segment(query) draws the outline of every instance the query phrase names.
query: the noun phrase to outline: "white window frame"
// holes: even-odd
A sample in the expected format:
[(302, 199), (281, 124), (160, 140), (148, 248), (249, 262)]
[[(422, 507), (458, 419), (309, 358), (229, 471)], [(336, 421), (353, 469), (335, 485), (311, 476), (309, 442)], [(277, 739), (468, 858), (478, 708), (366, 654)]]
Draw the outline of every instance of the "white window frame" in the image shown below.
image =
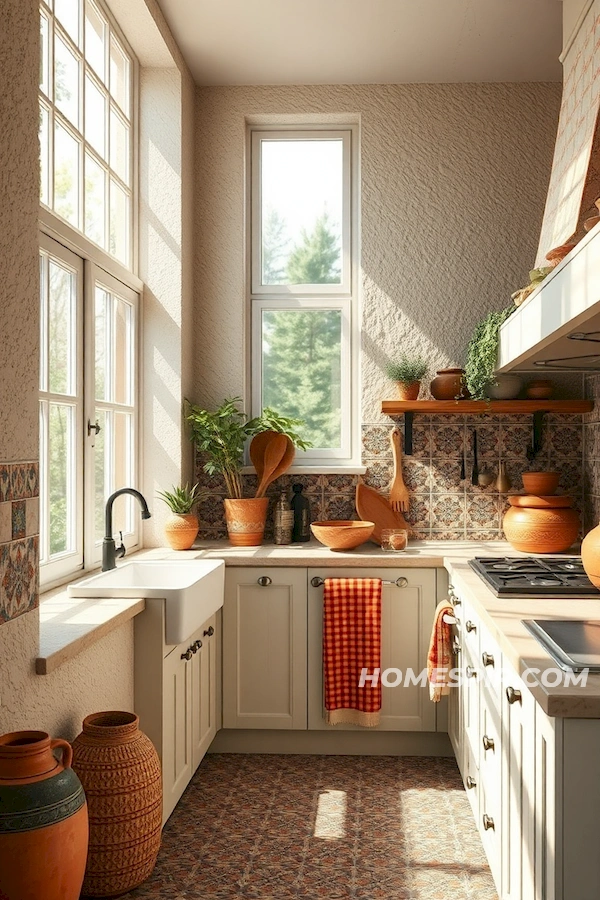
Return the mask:
[[(248, 291), (249, 295), (251, 404), (253, 415), (259, 415), (262, 409), (262, 316), (264, 310), (291, 310), (295, 309), (340, 310), (342, 314), (342, 353), (341, 364), (342, 436), (340, 448), (312, 448), (306, 451), (297, 450), (293, 471), (333, 471), (363, 470), (360, 457), (360, 412), (359, 407), (360, 387), (359, 364), (360, 326), (359, 282), (359, 130), (356, 124), (296, 124), (248, 125), (249, 180), (249, 219), (250, 223)], [(341, 282), (337, 284), (315, 285), (262, 285), (261, 161), (261, 141), (270, 140), (343, 140), (343, 202), (341, 256)]]

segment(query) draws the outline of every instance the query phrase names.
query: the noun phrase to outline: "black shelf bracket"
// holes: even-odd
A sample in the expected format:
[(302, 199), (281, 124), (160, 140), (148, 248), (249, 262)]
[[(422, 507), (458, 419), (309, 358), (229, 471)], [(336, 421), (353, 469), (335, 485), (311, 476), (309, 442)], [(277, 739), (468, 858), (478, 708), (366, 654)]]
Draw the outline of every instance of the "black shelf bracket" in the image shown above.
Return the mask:
[(413, 454), (413, 424), (414, 414), (411, 410), (404, 413), (404, 454), (410, 456)]
[(540, 410), (533, 413), (532, 442), (527, 448), (526, 453), (528, 460), (533, 460), (540, 451), (542, 447), (543, 431), (545, 411)]

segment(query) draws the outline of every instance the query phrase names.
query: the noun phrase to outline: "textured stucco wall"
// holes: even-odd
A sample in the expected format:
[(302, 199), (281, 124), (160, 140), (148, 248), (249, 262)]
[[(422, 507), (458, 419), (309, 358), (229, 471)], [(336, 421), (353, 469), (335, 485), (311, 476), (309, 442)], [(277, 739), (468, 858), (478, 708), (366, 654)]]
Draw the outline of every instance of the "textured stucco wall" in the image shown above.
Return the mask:
[(470, 332), (487, 311), (509, 304), (511, 292), (525, 283), (535, 255), (550, 170), (560, 98), (560, 84), (410, 85), (198, 88), (197, 95), (196, 160), (196, 307), (195, 400), (209, 403), (246, 391), (244, 364), (246, 291), (245, 248), (245, 117), (346, 115), (361, 124), (361, 217), (363, 321), (361, 364), (363, 424), (384, 421), (378, 411), (380, 400), (392, 390), (384, 372), (386, 361), (404, 349), (424, 353), (431, 362), (431, 369), (462, 363)]

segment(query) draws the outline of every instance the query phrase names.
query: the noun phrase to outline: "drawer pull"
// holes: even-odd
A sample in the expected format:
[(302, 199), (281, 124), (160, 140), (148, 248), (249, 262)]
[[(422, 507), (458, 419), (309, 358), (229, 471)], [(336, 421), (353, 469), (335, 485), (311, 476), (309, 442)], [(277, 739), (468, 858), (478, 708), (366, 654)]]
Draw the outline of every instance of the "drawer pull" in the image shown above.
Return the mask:
[(522, 702), (522, 695), (521, 691), (510, 686), (506, 688), (506, 694), (509, 704), (513, 704), (516, 702)]
[(467, 664), (465, 671), (467, 678), (473, 678), (477, 676), (477, 671), (472, 666), (468, 665)]
[(469, 775), (466, 779), (466, 785), (467, 789), (472, 789), (476, 787), (476, 782), (474, 778), (473, 777)]
[(494, 740), (487, 735), (483, 735), (482, 741), (484, 750), (486, 751), (494, 749)]
[(202, 641), (198, 639), (194, 643), (191, 648), (193, 653), (196, 653), (202, 646)]
[(461, 652), (461, 647), (459, 642), (456, 636), (455, 636), (453, 641), (452, 648), (452, 653), (457, 654)]
[(260, 576), (257, 580), (258, 585), (263, 586), (268, 586), (272, 584), (272, 579), (268, 576)]
[(493, 818), (484, 813), (483, 818), (483, 824), (484, 830), (495, 830), (495, 826)]
[(191, 660), (193, 653), (192, 655), (192, 651), (189, 647), (185, 652), (181, 654), (181, 659), (183, 660), (184, 659), (188, 661)]
[(476, 626), (472, 621), (468, 620), (465, 627), (466, 627), (467, 632), (470, 633), (474, 631), (476, 631)]
[(482, 654), (482, 661), (484, 666), (495, 666), (493, 655), (486, 652), (482, 653)]
[(212, 637), (214, 633), (214, 628), (211, 624), (208, 629), (203, 631), (203, 636)]

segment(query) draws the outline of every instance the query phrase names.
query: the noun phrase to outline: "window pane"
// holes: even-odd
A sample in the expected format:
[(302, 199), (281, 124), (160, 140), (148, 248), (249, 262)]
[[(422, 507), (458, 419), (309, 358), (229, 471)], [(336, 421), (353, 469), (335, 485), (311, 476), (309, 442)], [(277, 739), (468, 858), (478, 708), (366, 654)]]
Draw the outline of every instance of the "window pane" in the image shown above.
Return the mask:
[(95, 538), (96, 542), (102, 541), (104, 534), (104, 504), (111, 491), (105, 480), (110, 470), (109, 461), (106, 457), (107, 443), (108, 414), (103, 409), (96, 409), (95, 414), (100, 430), (95, 439), (94, 472), (94, 504)]
[(121, 118), (114, 109), (111, 109), (110, 126), (110, 166), (125, 183), (129, 185), (129, 128), (123, 122)]
[(115, 363), (114, 398), (115, 402), (128, 405), (132, 404), (131, 377), (131, 363), (133, 355), (132, 340), (132, 309), (130, 304), (114, 296), (114, 359)]
[(86, 153), (85, 162), (85, 232), (87, 236), (101, 247), (105, 247), (105, 184), (106, 178), (104, 170)]
[(79, 128), (79, 61), (58, 34), (55, 34), (55, 104), (73, 125)]
[(106, 22), (94, 4), (87, 2), (86, 7), (85, 32), (85, 54), (86, 60), (91, 66), (100, 79), (105, 80), (105, 67)]
[(44, 106), (40, 104), (40, 129), (39, 133), (40, 147), (40, 198), (41, 202), (48, 206), (50, 202), (49, 167), (49, 140), (50, 118), (48, 109)]
[(49, 265), (48, 327), (49, 331), (49, 390), (54, 393), (75, 394), (75, 330), (76, 308), (76, 279), (74, 274), (51, 259)]
[(343, 140), (313, 140), (262, 140), (261, 145), (261, 237), (262, 283), (266, 285), (287, 284), (341, 284), (341, 258), (343, 183)]
[(334, 449), (341, 447), (341, 379), (342, 315), (340, 310), (287, 310), (262, 311), (262, 406), (273, 408), (283, 415), (304, 420), (303, 437), (311, 442), (315, 448)]
[(121, 188), (111, 179), (110, 190), (110, 238), (109, 247), (111, 253), (125, 264), (129, 263), (129, 224), (130, 206), (128, 198)]
[(54, 7), (54, 11), (56, 16), (75, 44), (79, 46), (79, 24), (80, 4), (81, 0), (55, 0)]
[[(114, 485), (113, 489), (132, 484), (134, 478), (132, 454), (132, 415), (116, 412), (113, 414), (114, 426), (114, 443), (113, 454), (115, 470), (114, 475)], [(120, 497), (115, 504), (113, 521), (114, 533), (121, 531), (125, 533), (133, 531), (132, 515), (133, 511), (133, 497)]]
[(48, 301), (48, 257), (43, 254), (40, 254), (39, 262), (40, 266), (40, 391), (48, 391), (48, 370), (47, 347), (47, 331)]
[(130, 117), (129, 102), (129, 88), (130, 68), (129, 61), (116, 40), (111, 34), (110, 45), (110, 90), (111, 94), (128, 118)]
[(90, 77), (86, 75), (85, 84), (85, 138), (102, 158), (106, 159), (106, 98)]
[(56, 123), (55, 128), (54, 171), (54, 208), (56, 212), (76, 227), (79, 227), (79, 162), (80, 144), (62, 126)]
[(73, 549), (75, 543), (72, 512), (75, 432), (75, 417), (73, 408), (65, 405), (49, 403), (48, 473), (48, 486), (50, 541), (50, 556)]
[(40, 20), (40, 73), (39, 78), (40, 88), (48, 98), (50, 96), (49, 79), (49, 22), (47, 16), (42, 12)]
[(97, 285), (95, 295), (95, 396), (97, 400), (110, 400), (110, 388), (109, 363), (107, 349), (111, 338), (107, 332), (110, 323), (109, 312), (110, 295)]

